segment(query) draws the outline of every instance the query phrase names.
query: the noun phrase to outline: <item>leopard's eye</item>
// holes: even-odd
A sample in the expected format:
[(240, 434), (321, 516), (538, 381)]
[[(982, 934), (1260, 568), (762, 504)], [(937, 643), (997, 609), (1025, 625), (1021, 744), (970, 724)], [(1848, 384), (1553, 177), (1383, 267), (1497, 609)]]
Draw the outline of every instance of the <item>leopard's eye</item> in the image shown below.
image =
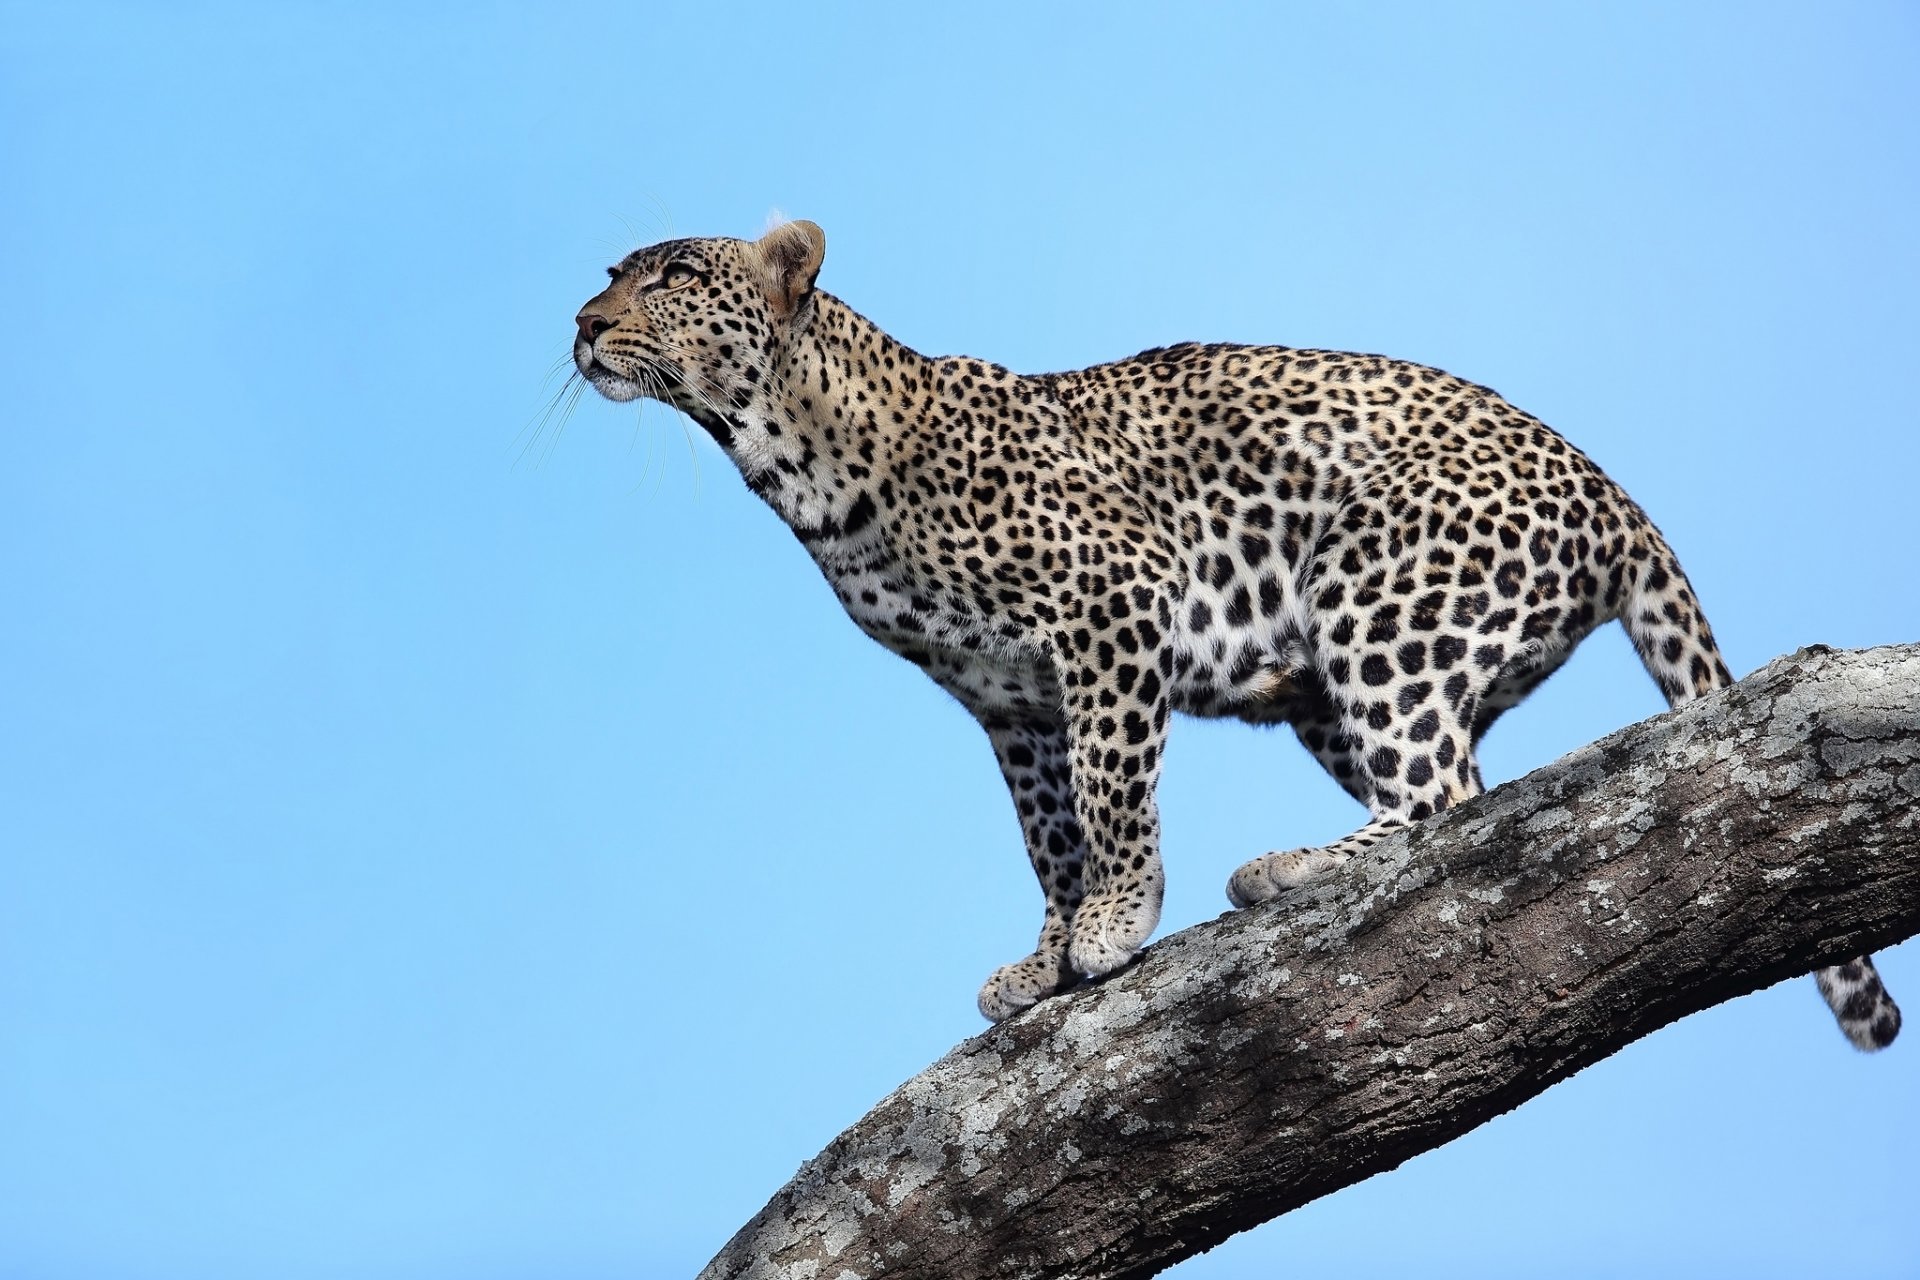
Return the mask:
[(676, 263), (666, 266), (662, 276), (662, 287), (668, 291), (684, 287), (698, 280), (700, 275), (692, 268), (683, 263)]

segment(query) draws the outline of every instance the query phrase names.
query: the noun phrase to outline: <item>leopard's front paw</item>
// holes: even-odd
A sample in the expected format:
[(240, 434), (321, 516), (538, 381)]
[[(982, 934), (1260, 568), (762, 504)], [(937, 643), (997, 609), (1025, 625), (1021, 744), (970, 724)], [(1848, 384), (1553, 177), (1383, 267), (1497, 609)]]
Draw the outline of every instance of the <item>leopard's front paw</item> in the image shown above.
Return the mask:
[(1227, 894), (1234, 907), (1245, 908), (1273, 898), (1284, 892), (1324, 879), (1345, 862), (1346, 857), (1317, 848), (1268, 853), (1246, 863), (1232, 873), (1227, 888)]
[(1097, 977), (1116, 971), (1129, 962), (1151, 934), (1157, 922), (1158, 912), (1134, 895), (1114, 894), (1089, 898), (1081, 903), (1073, 916), (1068, 954), (1069, 963), (1075, 972)]
[(994, 972), (980, 990), (977, 1001), (981, 1015), (993, 1023), (1005, 1019), (1060, 991), (1077, 981), (1078, 975), (1063, 967), (1064, 957), (1059, 953), (1037, 952), (1021, 960), (1004, 966)]

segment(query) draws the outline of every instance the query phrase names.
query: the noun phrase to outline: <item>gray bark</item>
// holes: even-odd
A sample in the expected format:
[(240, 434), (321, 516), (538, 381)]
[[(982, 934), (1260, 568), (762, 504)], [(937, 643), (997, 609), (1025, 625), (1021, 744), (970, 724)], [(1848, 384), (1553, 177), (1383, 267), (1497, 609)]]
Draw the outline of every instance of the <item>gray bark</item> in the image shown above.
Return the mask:
[[(1145, 1277), (1257, 1224), (1447, 1142), (1667, 1023), (1720, 1002), (1920, 932), (1920, 644), (1861, 651), (1801, 650), (1714, 696), (1622, 731), (1378, 846), (1322, 886), (1170, 936), (1113, 979), (1054, 999), (970, 1039), (889, 1096), (806, 1165), (703, 1271), (701, 1280), (842, 1280), (847, 1277)], [(1811, 1001), (1804, 1035), (1835, 1035)]]

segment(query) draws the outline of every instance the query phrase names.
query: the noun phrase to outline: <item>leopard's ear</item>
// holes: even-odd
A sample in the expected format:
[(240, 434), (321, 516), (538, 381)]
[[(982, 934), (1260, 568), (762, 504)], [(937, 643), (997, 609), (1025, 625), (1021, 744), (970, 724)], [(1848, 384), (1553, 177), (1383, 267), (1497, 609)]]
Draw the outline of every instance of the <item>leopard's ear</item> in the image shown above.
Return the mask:
[(824, 232), (812, 221), (800, 220), (781, 224), (769, 230), (754, 246), (766, 267), (769, 299), (783, 318), (792, 318), (810, 298), (816, 277), (824, 259), (825, 243)]

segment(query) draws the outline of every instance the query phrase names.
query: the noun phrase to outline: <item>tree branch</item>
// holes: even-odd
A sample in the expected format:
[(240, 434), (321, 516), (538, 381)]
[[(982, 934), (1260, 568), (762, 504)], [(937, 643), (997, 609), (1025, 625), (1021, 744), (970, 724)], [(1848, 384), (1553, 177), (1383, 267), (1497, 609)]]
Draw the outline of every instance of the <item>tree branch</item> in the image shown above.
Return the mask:
[[(1671, 1021), (1778, 981), (1920, 933), (1920, 644), (1861, 651), (1800, 650), (1717, 695), (1632, 727), (1378, 846), (1324, 885), (1175, 934), (1114, 978), (1055, 999), (967, 1041), (892, 1094), (805, 1166), (702, 1272), (701, 1280), (869, 1277), (1145, 1277), (1243, 1230), (1447, 1142)], [(1811, 1000), (1803, 1035), (1834, 1035)]]

